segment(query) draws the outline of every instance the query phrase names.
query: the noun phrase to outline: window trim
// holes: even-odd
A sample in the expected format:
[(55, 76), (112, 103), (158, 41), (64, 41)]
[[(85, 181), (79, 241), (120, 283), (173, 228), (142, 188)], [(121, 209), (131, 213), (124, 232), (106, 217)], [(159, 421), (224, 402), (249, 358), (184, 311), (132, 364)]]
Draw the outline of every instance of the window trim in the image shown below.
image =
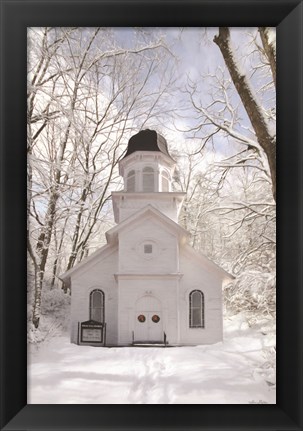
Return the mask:
[[(189, 327), (192, 328), (200, 328), (204, 329), (205, 327), (205, 299), (204, 294), (201, 290), (197, 289), (195, 289), (189, 293)], [(193, 325), (192, 318), (193, 309), (201, 309), (201, 324), (197, 325)], [(192, 303), (192, 298), (194, 293), (197, 293), (195, 292), (199, 292), (201, 296), (201, 302), (199, 307), (195, 306), (195, 308)]]
[[(94, 320), (96, 319), (92, 319), (92, 310), (95, 309), (100, 309), (101, 311), (102, 322), (101, 320), (100, 323), (104, 323), (105, 319), (105, 297), (104, 292), (100, 289), (94, 289), (90, 292), (89, 301), (89, 318), (90, 320)], [(93, 294), (97, 292), (101, 293), (101, 307), (93, 307)]]

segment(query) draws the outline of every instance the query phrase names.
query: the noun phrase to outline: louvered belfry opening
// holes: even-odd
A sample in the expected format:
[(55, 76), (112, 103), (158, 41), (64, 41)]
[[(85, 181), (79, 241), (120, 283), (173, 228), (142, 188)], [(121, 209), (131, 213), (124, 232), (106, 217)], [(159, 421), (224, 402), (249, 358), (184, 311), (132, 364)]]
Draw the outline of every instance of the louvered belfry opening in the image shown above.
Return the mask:
[(135, 192), (135, 172), (136, 171), (132, 170), (128, 173), (127, 178), (127, 191), (130, 192)]
[(154, 169), (151, 167), (145, 167), (143, 170), (142, 175), (143, 173), (143, 192), (154, 192), (155, 190), (155, 176)]

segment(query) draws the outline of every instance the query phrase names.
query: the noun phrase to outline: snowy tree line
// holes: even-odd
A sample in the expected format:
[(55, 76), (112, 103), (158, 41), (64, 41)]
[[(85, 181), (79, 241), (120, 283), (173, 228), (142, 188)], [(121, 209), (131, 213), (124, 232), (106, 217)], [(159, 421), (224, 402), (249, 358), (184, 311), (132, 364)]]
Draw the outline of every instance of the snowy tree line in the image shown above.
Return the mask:
[(33, 28), (28, 30), (28, 223), (27, 238), (30, 277), (29, 290), (32, 323), (37, 329), (39, 325), (43, 295), (51, 289), (62, 289), (69, 296), (71, 286), (63, 285), (57, 276), (71, 268), (105, 242), (104, 234), (113, 224), (110, 191), (122, 189), (122, 183), (117, 170), (117, 165), (125, 150), (128, 139), (142, 128), (154, 128), (165, 136), (178, 166), (174, 180), (174, 188), (187, 193), (179, 222), (190, 231), (193, 246), (237, 276), (235, 283), (226, 290), (226, 304), (234, 310), (246, 309), (275, 314), (275, 92), (275, 45), (274, 30), (266, 28), (241, 30), (245, 43), (238, 49), (232, 47), (234, 31), (222, 27), (209, 37), (200, 30), (200, 44), (211, 45), (221, 57), (221, 63), (206, 74), (184, 77), (176, 47), (183, 34), (182, 29), (177, 30), (175, 38), (167, 37), (164, 29), (132, 29), (126, 38), (111, 28)]

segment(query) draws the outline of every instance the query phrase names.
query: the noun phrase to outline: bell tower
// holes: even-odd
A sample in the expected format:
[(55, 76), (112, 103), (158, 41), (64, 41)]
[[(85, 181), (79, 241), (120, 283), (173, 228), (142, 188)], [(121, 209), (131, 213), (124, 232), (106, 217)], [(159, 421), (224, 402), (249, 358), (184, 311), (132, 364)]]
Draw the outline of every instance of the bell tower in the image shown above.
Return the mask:
[(145, 206), (150, 204), (177, 223), (179, 214), (185, 194), (186, 193), (172, 192), (172, 177), (176, 163), (169, 154), (165, 138), (153, 130), (145, 129), (130, 138), (125, 156), (119, 161), (119, 172), (124, 180), (124, 190), (119, 192), (113, 192), (112, 195), (114, 215), (116, 223), (119, 223)]

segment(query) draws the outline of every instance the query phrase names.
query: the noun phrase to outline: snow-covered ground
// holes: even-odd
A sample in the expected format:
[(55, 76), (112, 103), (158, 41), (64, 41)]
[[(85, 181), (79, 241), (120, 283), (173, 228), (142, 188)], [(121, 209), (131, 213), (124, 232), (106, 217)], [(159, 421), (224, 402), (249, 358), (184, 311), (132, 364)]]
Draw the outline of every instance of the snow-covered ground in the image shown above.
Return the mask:
[(266, 319), (251, 326), (242, 313), (225, 319), (225, 333), (224, 342), (206, 346), (157, 348), (153, 347), (107, 348), (89, 347), (70, 344), (68, 335), (52, 337), (38, 346), (30, 345), (28, 356), (28, 403), (39, 404), (130, 404), (224, 404), (275, 403), (275, 335), (272, 321)]

